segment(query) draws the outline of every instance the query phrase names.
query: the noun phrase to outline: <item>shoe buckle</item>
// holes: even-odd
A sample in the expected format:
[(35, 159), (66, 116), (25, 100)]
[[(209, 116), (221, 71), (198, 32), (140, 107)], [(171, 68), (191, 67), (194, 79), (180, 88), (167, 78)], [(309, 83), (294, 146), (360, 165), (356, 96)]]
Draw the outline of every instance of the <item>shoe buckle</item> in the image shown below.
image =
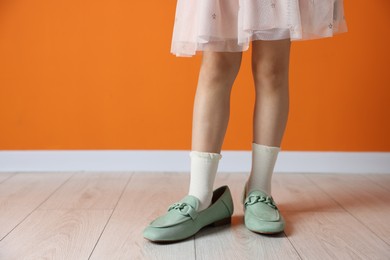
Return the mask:
[(273, 197), (267, 196), (249, 196), (245, 202), (244, 204), (245, 206), (254, 204), (258, 202), (261, 202), (266, 204), (271, 207), (275, 209), (277, 209), (277, 207), (274, 202), (272, 198)]
[(168, 211), (175, 210), (176, 210), (181, 214), (185, 216), (189, 216), (193, 219), (195, 219), (196, 218), (198, 214), (196, 210), (194, 210), (192, 206), (188, 204), (183, 202), (184, 203), (175, 203), (170, 206), (168, 210)]

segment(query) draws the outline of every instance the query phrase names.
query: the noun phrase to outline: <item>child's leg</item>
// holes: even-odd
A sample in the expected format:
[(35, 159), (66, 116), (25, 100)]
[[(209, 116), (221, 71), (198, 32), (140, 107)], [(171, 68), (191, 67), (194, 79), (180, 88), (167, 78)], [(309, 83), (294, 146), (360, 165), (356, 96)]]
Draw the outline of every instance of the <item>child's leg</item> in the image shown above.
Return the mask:
[(199, 75), (197, 88), (194, 102), (192, 132), (191, 171), (191, 176), (189, 194), (197, 197), (201, 200), (200, 210), (207, 208), (211, 204), (212, 191), (219, 160), (222, 156), (220, 154), (229, 119), (230, 109), (230, 97), (232, 86), (240, 68), (242, 52), (212, 52), (204, 51)]
[(242, 52), (203, 52), (201, 68), (200, 69), (197, 88), (194, 103), (192, 133), (192, 150), (205, 152), (220, 153), (228, 123), (230, 110), (230, 97), (232, 86), (240, 68)]
[(253, 120), (252, 164), (251, 174), (248, 183), (248, 193), (252, 190), (259, 189), (271, 195), (271, 179), (275, 163), (284, 133), (287, 121), (289, 109), (289, 73), (290, 39), (283, 40), (269, 41), (253, 40), (252, 51), (252, 70), (256, 91), (256, 97)]

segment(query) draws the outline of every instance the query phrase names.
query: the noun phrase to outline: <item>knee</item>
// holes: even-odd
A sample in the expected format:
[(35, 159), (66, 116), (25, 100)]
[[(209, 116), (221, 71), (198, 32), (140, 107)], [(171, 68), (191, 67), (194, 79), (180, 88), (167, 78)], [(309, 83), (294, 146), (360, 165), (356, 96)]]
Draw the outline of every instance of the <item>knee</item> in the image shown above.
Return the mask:
[(241, 63), (241, 53), (236, 53), (214, 52), (209, 53), (204, 53), (201, 66), (201, 72), (204, 79), (213, 82), (224, 83), (228, 85), (232, 85), (239, 71)]
[(256, 62), (252, 64), (252, 72), (255, 85), (257, 89), (268, 90), (274, 90), (287, 87), (288, 85), (288, 81), (289, 69), (288, 64), (274, 63), (264, 63)]

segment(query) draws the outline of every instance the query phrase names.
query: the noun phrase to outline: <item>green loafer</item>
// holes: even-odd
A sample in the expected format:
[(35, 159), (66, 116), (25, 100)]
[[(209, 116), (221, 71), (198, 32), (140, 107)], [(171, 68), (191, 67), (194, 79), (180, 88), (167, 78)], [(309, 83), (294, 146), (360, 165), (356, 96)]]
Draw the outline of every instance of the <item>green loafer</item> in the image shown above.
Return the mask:
[(266, 234), (271, 234), (278, 233), (283, 231), (285, 226), (285, 221), (278, 209), (272, 197), (265, 193), (259, 190), (255, 190), (246, 195), (247, 186), (245, 183), (245, 187), (243, 192), (242, 201), (244, 205), (244, 222), (246, 227), (250, 230), (257, 233)]
[(210, 225), (215, 226), (231, 223), (231, 218), (234, 209), (230, 190), (227, 185), (214, 190), (211, 204), (209, 207), (199, 212), (197, 210), (199, 206), (199, 199), (190, 195), (185, 196), (182, 200), (171, 205), (168, 209), (167, 213), (154, 220), (144, 229), (143, 234), (144, 238), (154, 242), (172, 242), (185, 239), (194, 235), (202, 228)]

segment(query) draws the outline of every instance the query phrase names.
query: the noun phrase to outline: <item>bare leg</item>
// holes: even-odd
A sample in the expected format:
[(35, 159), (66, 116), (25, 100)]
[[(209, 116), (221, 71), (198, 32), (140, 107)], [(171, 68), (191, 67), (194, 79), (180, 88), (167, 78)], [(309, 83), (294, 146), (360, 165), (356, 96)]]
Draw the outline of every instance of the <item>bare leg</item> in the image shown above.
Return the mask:
[(242, 52), (212, 52), (204, 51), (202, 61), (194, 103), (193, 115), (192, 138), (192, 150), (214, 153), (220, 153), (229, 120), (230, 110), (230, 97), (232, 86), (240, 68)]
[(271, 194), (271, 182), (273, 171), (284, 133), (288, 117), (289, 107), (289, 69), (290, 39), (285, 40), (267, 41), (258, 40), (253, 42), (252, 61), (252, 70), (256, 91), (256, 95), (253, 118), (252, 166), (247, 188), (249, 192), (256, 190), (261, 190), (267, 194)]
[(256, 98), (254, 110), (253, 125), (253, 142), (264, 145), (280, 147), (284, 133), (288, 117), (289, 107), (289, 69), (290, 39), (270, 41), (253, 41), (252, 60), (252, 69), (256, 92)]

